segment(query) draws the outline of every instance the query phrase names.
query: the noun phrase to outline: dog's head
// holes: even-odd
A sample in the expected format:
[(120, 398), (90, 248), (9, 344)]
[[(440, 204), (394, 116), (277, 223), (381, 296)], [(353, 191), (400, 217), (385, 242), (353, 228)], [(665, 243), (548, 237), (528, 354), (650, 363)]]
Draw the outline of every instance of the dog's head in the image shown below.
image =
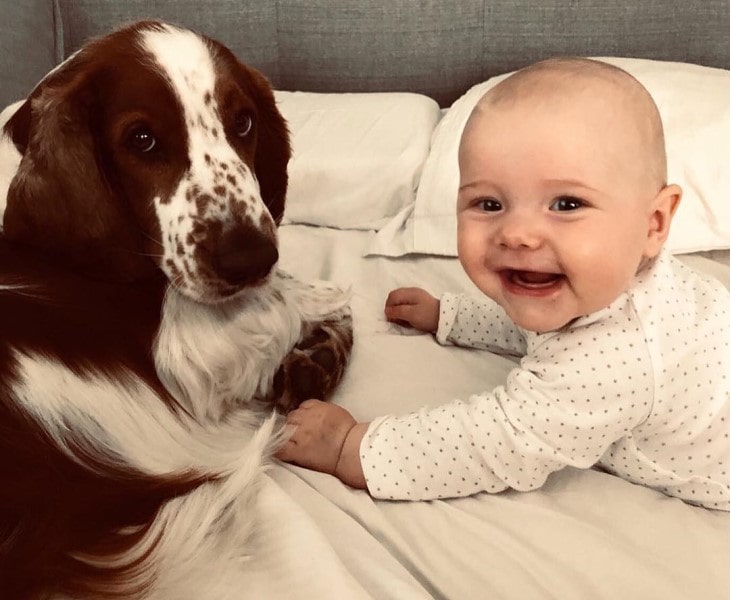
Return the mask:
[(7, 239), (32, 246), (52, 258), (96, 276), (128, 281), (162, 272), (183, 294), (202, 302), (218, 302), (264, 280), (278, 259), (276, 227), (283, 215), (290, 150), (286, 124), (277, 109), (270, 86), (261, 74), (241, 63), (221, 44), (192, 32), (157, 22), (142, 22), (90, 42), (43, 80), (4, 127), (22, 157), (16, 174), (9, 187), (3, 226)]

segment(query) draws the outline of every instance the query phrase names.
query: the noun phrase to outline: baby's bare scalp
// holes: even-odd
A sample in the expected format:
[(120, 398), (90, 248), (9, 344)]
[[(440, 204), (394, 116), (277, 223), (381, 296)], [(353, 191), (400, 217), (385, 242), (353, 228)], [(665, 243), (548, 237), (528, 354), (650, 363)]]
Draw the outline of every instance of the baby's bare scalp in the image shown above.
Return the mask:
[(646, 163), (644, 174), (647, 183), (655, 192), (667, 185), (667, 164), (664, 133), (660, 113), (650, 93), (635, 77), (617, 66), (597, 60), (584, 58), (561, 57), (544, 60), (517, 71), (488, 90), (478, 101), (465, 127), (463, 140), (478, 123), (479, 117), (493, 110), (513, 107), (521, 103), (532, 106), (544, 104), (548, 108), (552, 102), (595, 102), (597, 112), (604, 111), (608, 108), (613, 116), (620, 117), (628, 132), (632, 132), (637, 153)]

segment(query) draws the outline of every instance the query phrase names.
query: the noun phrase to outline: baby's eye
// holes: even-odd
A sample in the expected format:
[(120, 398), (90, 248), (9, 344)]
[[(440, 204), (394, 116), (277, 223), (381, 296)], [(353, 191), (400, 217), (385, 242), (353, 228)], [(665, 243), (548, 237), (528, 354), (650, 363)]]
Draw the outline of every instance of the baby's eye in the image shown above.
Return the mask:
[(488, 212), (494, 212), (498, 211), (502, 209), (502, 205), (499, 201), (492, 198), (482, 198), (475, 203), (475, 207), (483, 211)]
[(559, 196), (550, 207), (550, 210), (562, 212), (565, 211), (574, 211), (587, 205), (582, 199), (571, 196)]

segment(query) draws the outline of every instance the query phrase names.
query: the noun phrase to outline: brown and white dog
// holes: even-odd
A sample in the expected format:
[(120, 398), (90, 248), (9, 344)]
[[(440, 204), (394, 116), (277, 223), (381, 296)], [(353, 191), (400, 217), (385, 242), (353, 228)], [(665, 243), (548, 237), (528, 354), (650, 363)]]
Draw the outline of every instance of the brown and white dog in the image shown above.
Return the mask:
[(343, 375), (353, 338), (347, 294), (325, 282), (302, 283), (277, 270), (277, 226), (283, 214), (290, 152), (286, 126), (266, 80), (216, 41), (167, 24), (143, 21), (89, 43), (42, 80), (27, 100), (4, 113), (7, 123), (0, 122), (0, 532), (0, 587), (2, 598), (78, 598), (238, 599), (245, 585), (239, 564), (256, 517), (256, 492), (263, 468), (282, 435), (280, 420), (262, 415), (275, 404), (284, 412), (306, 397), (327, 397)]

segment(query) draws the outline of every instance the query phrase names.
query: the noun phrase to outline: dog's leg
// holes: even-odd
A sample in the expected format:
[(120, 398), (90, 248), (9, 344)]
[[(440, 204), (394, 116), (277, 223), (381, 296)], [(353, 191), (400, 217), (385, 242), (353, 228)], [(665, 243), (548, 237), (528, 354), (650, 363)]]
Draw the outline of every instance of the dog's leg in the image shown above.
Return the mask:
[(286, 413), (296, 408), (305, 400), (311, 398), (328, 400), (343, 377), (353, 346), (353, 331), (351, 310), (347, 303), (349, 294), (325, 282), (303, 284), (294, 279), (287, 278), (288, 287), (294, 292), (292, 297), (302, 311), (302, 332), (298, 341), (283, 361), (274, 378), (271, 398), (279, 412)]

